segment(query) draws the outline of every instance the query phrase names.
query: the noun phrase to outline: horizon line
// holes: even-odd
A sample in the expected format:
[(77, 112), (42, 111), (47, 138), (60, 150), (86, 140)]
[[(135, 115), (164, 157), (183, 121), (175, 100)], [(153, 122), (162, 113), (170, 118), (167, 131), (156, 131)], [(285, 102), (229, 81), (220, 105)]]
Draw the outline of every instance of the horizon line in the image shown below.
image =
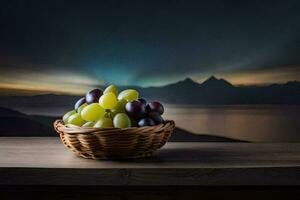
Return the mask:
[[(17, 88), (1, 87), (1, 82), (0, 84), (0, 96), (28, 96), (43, 95), (47, 95), (51, 94), (56, 95), (82, 95), (86, 93), (78, 92), (65, 92), (61, 91), (36, 89), (37, 90), (25, 88)], [(273, 85), (282, 85), (287, 84), (293, 82), (300, 82), (299, 80), (290, 80), (283, 82), (259, 84), (233, 84), (229, 81), (223, 78), (219, 78), (214, 75), (212, 75), (207, 78), (204, 81), (200, 82), (190, 77), (187, 77), (178, 81), (158, 86), (149, 86), (127, 85), (115, 85), (118, 87), (132, 87), (136, 88), (136, 87), (144, 89), (149, 88), (156, 88), (165, 87), (169, 85), (173, 85), (188, 80), (190, 80), (195, 83), (200, 85), (212, 78), (214, 78), (219, 81), (223, 80), (231, 84), (232, 86), (237, 87), (265, 87)], [(91, 86), (91, 90), (92, 88), (101, 87), (106, 87), (111, 84), (107, 83), (109, 84), (100, 85), (96, 86), (97, 85)]]

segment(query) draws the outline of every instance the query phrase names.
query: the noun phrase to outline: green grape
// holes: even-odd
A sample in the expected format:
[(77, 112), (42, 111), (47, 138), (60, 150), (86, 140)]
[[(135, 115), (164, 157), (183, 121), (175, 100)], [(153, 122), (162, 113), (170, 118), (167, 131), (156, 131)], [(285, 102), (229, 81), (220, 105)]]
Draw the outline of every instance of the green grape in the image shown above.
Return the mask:
[(113, 118), (120, 112), (115, 111), (117, 110), (112, 110), (110, 113), (111, 117)]
[(129, 117), (124, 113), (118, 113), (118, 115), (117, 113), (113, 119), (113, 123), (114, 127), (119, 128), (124, 128), (131, 127), (131, 121)]
[(66, 125), (68, 123), (68, 119), (71, 115), (76, 114), (76, 111), (74, 110), (72, 110), (68, 112), (63, 116), (63, 120)]
[(117, 97), (118, 93), (118, 89), (115, 85), (111, 85), (109, 86), (104, 90), (103, 94), (110, 93), (111, 92), (115, 94)]
[(82, 126), (85, 122), (78, 113), (76, 113), (72, 115), (68, 118), (68, 124), (70, 124), (78, 126)]
[(118, 100), (117, 104), (113, 110), (112, 108), (112, 112), (116, 114), (117, 113), (123, 113), (127, 112), (125, 110), (125, 106), (127, 102), (125, 99), (120, 99), (122, 100)]
[(113, 117), (112, 116), (112, 112), (110, 110), (106, 110), (106, 112), (104, 116), (103, 117), (112, 119)]
[(109, 128), (113, 127), (113, 123), (111, 119), (110, 118), (102, 117), (100, 120), (95, 123), (94, 128)]
[(81, 112), (83, 109), (84, 108), (89, 104), (85, 103), (83, 104), (77, 109), (77, 113), (80, 114), (81, 114)]
[(85, 106), (81, 112), (81, 116), (84, 120), (89, 121), (96, 121), (100, 119), (100, 118), (104, 116), (105, 112), (104, 108), (103, 108), (97, 103), (93, 103), (89, 105)]
[(100, 97), (99, 102), (100, 105), (105, 109), (112, 109), (116, 107), (117, 103), (117, 99), (115, 94), (111, 92), (104, 94)]
[(95, 123), (93, 122), (86, 122), (86, 123), (81, 126), (83, 127), (87, 127), (85, 128), (92, 127), (93, 127)]
[(133, 101), (138, 99), (139, 98), (139, 94), (136, 90), (130, 89), (129, 89), (122, 91), (118, 96), (118, 98), (119, 100), (124, 99), (128, 101)]

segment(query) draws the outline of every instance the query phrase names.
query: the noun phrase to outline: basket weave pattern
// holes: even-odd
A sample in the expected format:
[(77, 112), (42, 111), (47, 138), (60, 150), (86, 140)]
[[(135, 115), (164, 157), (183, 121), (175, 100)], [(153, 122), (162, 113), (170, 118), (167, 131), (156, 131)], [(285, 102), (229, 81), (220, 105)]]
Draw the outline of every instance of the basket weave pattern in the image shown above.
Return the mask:
[(63, 143), (66, 147), (70, 149), (78, 155), (85, 158), (100, 159), (122, 159), (137, 158), (149, 156), (156, 150), (162, 147), (167, 142), (175, 127), (174, 121), (167, 121), (163, 124), (152, 126), (123, 128), (125, 129), (115, 128), (107, 128), (103, 129), (95, 128), (86, 128), (64, 125), (63, 120), (56, 120), (54, 123), (54, 129), (58, 132)]

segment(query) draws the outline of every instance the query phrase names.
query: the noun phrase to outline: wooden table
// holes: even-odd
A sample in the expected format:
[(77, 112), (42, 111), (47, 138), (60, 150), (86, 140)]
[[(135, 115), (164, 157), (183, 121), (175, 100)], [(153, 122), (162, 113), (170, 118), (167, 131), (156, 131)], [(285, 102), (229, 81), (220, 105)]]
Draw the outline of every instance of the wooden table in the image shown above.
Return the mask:
[(65, 149), (59, 138), (39, 137), (17, 138), (2, 137), (0, 140), (0, 185), (65, 185), (78, 186), (82, 185), (97, 186), (150, 186), (183, 185), (207, 186), (230, 185), (300, 185), (300, 143), (190, 143), (169, 143), (160, 150), (155, 153), (153, 157), (132, 161), (98, 161), (80, 158), (76, 156), (70, 151)]

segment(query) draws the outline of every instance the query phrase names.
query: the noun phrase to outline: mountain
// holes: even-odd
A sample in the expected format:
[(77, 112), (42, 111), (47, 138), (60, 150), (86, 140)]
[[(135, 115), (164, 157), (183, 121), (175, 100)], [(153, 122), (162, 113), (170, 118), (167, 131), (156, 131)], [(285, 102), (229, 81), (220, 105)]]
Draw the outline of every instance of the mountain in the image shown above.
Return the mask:
[(146, 88), (142, 90), (142, 94), (146, 97), (150, 98), (154, 96), (164, 102), (178, 104), (191, 104), (214, 105), (246, 104), (277, 104), (300, 105), (300, 82), (296, 81), (291, 81), (284, 84), (275, 84), (267, 86), (235, 86), (223, 79), (219, 79), (214, 76), (212, 76), (200, 84), (189, 78), (179, 82), (161, 87), (151, 88)]
[(213, 88), (220, 88), (233, 87), (233, 85), (227, 81), (223, 79), (218, 79), (214, 76), (211, 76), (211, 77), (204, 81), (201, 85), (203, 87), (210, 88), (208, 89)]
[(33, 116), (24, 114), (20, 112), (13, 110), (5, 108), (0, 107), (0, 136), (55, 136), (57, 135), (53, 129), (52, 124), (55, 118), (55, 117)]
[(201, 85), (190, 78), (186, 78), (183, 80), (179, 81), (175, 83), (164, 86), (166, 88), (170, 89), (175, 88), (173, 89), (184, 88), (189, 88), (193, 89), (196, 88), (196, 89)]
[[(284, 84), (274, 84), (267, 86), (234, 86), (229, 82), (221, 78), (219, 79), (214, 76), (212, 76), (200, 84), (190, 78), (167, 85), (159, 87), (149, 87), (145, 88), (134, 86), (125, 87), (125, 86), (118, 87), (122, 90), (128, 88), (133, 88), (139, 90), (141, 96), (149, 100), (158, 100), (165, 103), (180, 104), (190, 104), (213, 105), (247, 104), (277, 104), (300, 105), (300, 82), (296, 81), (291, 81)], [(75, 101), (81, 97), (79, 96), (45, 94), (47, 95), (27, 96), (0, 96), (0, 106), (9, 108), (24, 107), (41, 107), (58, 108), (56, 107), (72, 108)]]
[(0, 117), (22, 117), (26, 115), (18, 111), (13, 110), (6, 108), (1, 108), (0, 106)]
[[(46, 107), (44, 106), (53, 107), (58, 107), (73, 106), (73, 103), (80, 98), (80, 96), (64, 95), (46, 94), (42, 94), (44, 95), (26, 96), (0, 96), (0, 106), (2, 107), (6, 107), (14, 109), (14, 107), (22, 107), (26, 106), (35, 107)], [(10, 106), (5, 106), (7, 105), (12, 105)]]

